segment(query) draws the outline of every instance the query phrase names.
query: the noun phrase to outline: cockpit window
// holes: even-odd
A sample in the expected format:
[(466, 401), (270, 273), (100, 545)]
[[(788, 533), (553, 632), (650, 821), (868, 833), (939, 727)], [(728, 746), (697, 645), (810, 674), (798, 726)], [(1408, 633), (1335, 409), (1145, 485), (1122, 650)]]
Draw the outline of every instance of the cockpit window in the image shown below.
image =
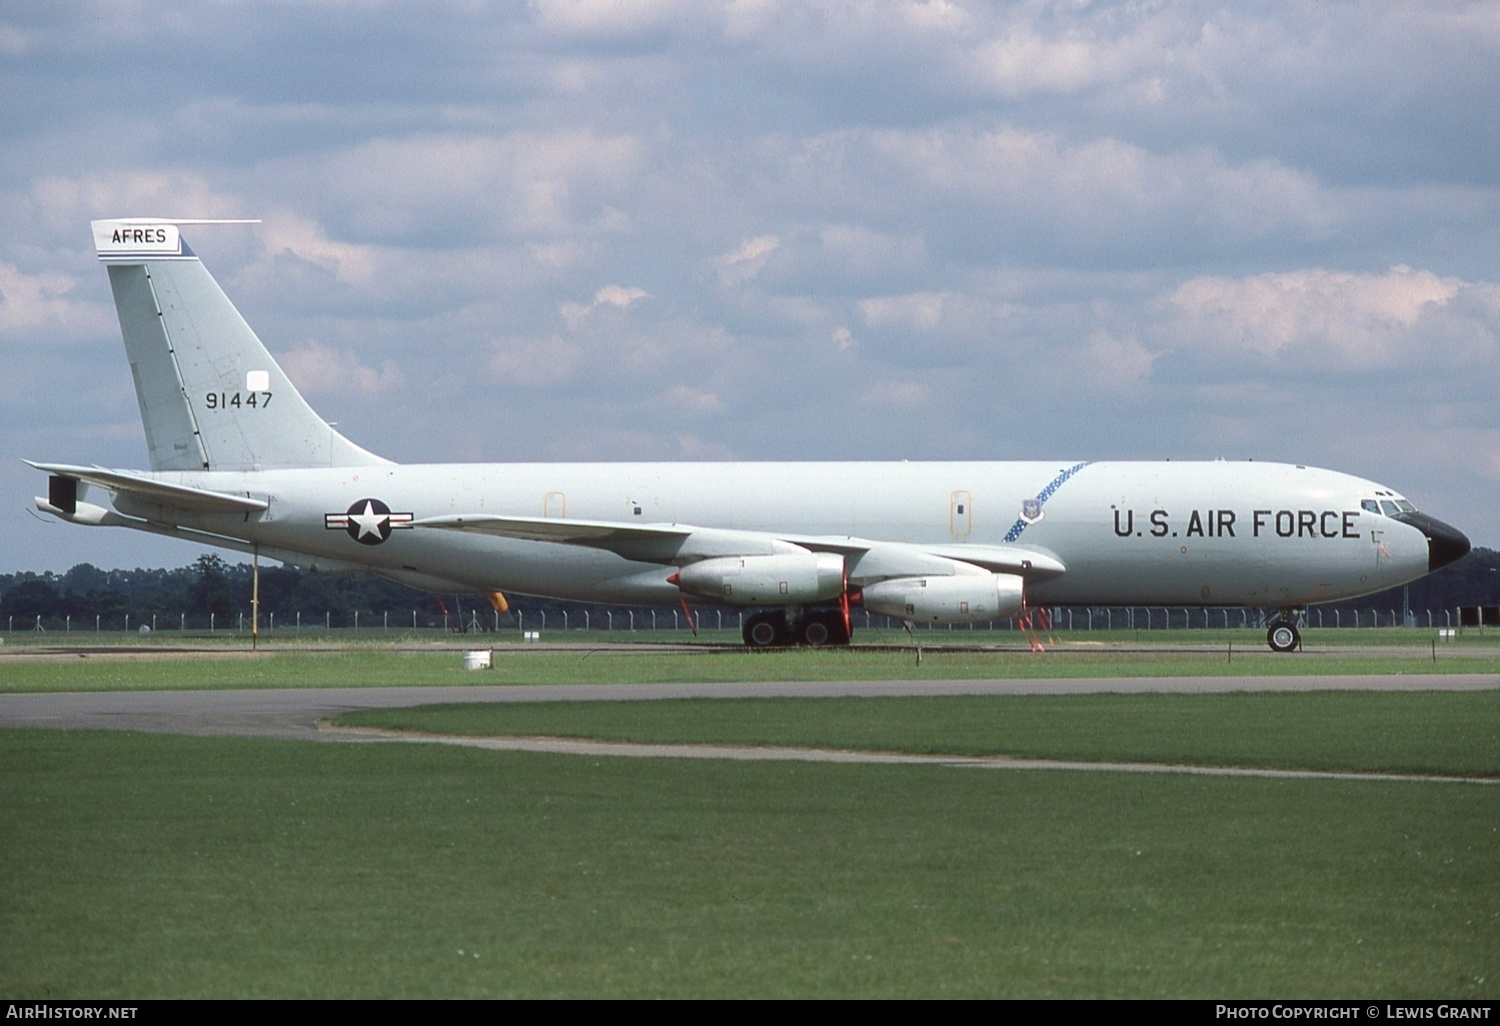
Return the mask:
[(1360, 502), (1361, 509), (1367, 512), (1386, 515), (1395, 517), (1398, 513), (1412, 513), (1417, 512), (1416, 507), (1406, 499), (1382, 499), (1365, 499)]

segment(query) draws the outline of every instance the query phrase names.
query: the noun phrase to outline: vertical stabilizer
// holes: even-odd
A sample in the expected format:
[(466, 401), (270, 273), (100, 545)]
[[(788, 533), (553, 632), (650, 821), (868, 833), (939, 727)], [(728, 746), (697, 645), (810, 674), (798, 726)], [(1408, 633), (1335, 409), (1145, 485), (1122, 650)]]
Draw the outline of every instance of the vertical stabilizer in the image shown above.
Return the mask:
[(107, 268), (135, 385), (153, 470), (244, 470), (367, 465), (388, 462), (345, 439), (311, 409), (182, 237), (178, 225), (201, 222), (128, 219), (92, 222), (97, 251)]

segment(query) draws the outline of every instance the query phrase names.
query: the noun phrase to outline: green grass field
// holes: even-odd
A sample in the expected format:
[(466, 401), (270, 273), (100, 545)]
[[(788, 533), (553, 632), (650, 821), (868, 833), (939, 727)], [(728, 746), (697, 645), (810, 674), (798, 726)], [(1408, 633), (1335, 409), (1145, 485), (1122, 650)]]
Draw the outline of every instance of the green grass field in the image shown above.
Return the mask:
[(16, 730), (0, 746), (1, 849), (0, 990), (17, 997), (575, 996), (1496, 997), (1500, 896), (1495, 886), (1500, 790), (1486, 785), (1226, 779), (1086, 773), (578, 758), (403, 745), (351, 745)]
[[(954, 996), (1496, 998), (1500, 993), (1500, 784), (1399, 782), (558, 756), (404, 744), (342, 744), (13, 728), (0, 734), (0, 993), (15, 997)], [(1270, 766), (1500, 777), (1500, 692), (1338, 693), (599, 703), (381, 712), (382, 721), (423, 729)], [(209, 659), (0, 661), (5, 689), (331, 686), (373, 684), (979, 676), (1038, 675), (1036, 666), (1189, 666), (1202, 654), (1120, 654), (928, 653), (919, 670), (908, 653), (507, 654), (493, 673), (464, 673), (454, 651), (396, 653), (373, 648)], [(1350, 655), (1362, 673), (1420, 659)], [(1321, 673), (1323, 654), (1261, 660)], [(1493, 658), (1452, 651), (1438, 669)]]

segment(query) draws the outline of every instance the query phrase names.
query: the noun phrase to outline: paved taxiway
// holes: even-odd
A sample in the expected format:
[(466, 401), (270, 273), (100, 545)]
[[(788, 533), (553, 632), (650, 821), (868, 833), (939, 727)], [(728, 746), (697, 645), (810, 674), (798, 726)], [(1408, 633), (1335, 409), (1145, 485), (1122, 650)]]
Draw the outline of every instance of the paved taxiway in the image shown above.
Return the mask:
[(1126, 693), (1194, 693), (1263, 691), (1358, 690), (1394, 691), (1500, 689), (1500, 676), (1484, 674), (1395, 675), (974, 680), (911, 682), (778, 682), (744, 683), (333, 688), (322, 689), (107, 692), (0, 695), (0, 726), (136, 730), (209, 736), (244, 736), (316, 740), (350, 740), (349, 736), (320, 729), (320, 722), (346, 711), (440, 703), (651, 700), (677, 698), (719, 698)]

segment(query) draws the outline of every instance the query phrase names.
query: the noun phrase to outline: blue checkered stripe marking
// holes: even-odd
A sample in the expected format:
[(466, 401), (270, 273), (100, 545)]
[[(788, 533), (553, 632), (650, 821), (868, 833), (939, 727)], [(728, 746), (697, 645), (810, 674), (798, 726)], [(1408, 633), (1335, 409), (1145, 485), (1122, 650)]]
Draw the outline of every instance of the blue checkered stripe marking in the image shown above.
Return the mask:
[[(1063, 471), (1038, 493), (1036, 500), (1039, 507), (1044, 506), (1047, 500), (1067, 481), (1080, 470), (1089, 465), (1092, 461), (1083, 461)], [(1003, 538), (1004, 542), (1013, 542), (1017, 540), (1028, 525), (1024, 519), (1019, 518)]]

